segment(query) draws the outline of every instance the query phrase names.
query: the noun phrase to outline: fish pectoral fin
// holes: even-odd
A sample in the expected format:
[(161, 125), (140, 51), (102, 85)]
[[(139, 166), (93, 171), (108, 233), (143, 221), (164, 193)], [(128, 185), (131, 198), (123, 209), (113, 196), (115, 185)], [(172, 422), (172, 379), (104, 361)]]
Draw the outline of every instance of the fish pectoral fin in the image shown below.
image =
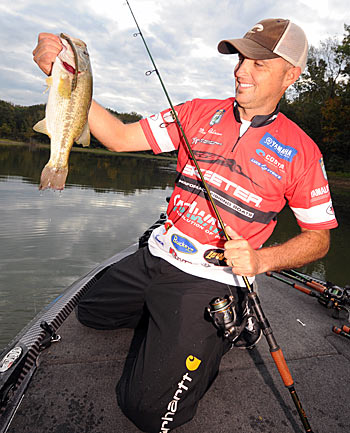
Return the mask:
[(46, 117), (38, 122), (33, 126), (34, 131), (48, 135), (50, 138), (50, 134), (47, 128), (46, 119)]
[(46, 81), (46, 84), (47, 86), (43, 93), (45, 94), (50, 88), (51, 87), (53, 83), (53, 79), (52, 76), (48, 76), (50, 77), (47, 77), (45, 81)]
[(60, 76), (58, 86), (58, 93), (60, 96), (61, 97), (65, 99), (70, 99), (71, 97), (72, 90), (71, 89), (71, 81), (68, 74), (64, 74)]
[(90, 145), (90, 130), (88, 124), (88, 122), (85, 123), (87, 124), (85, 124), (81, 134), (75, 141), (77, 142), (75, 143), (82, 144), (84, 148)]

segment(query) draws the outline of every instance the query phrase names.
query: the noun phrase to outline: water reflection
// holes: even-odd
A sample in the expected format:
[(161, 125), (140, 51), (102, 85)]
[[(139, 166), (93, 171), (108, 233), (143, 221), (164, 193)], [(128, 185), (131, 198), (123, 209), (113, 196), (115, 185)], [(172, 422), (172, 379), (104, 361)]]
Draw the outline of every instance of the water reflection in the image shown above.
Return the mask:
[[(63, 289), (103, 260), (137, 240), (138, 236), (151, 225), (166, 208), (166, 197), (171, 194), (175, 174), (173, 162), (139, 158), (90, 156), (72, 153), (69, 183), (63, 192), (45, 191), (40, 193), (37, 186), (41, 170), (48, 157), (48, 151), (29, 152), (26, 148), (0, 147), (0, 242), (0, 349), (45, 305), (56, 297)], [(104, 180), (103, 175), (109, 173)]]
[[(173, 185), (175, 162), (150, 158), (134, 157), (129, 157), (112, 153), (105, 155), (97, 155), (89, 153), (71, 152), (69, 160), (69, 170), (67, 182), (67, 189), (72, 185), (90, 188), (100, 192), (112, 190), (122, 192), (126, 194), (134, 194), (137, 189), (163, 189)], [(0, 176), (17, 176), (30, 183), (39, 184), (40, 174), (42, 169), (49, 159), (49, 149), (34, 149), (18, 146), (0, 146)]]

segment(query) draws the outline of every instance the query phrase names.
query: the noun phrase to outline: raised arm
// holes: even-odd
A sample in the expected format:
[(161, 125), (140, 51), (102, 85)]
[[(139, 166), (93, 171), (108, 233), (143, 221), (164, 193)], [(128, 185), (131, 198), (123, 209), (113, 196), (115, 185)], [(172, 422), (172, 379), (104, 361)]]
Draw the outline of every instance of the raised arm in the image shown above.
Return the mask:
[(92, 134), (105, 146), (109, 149), (118, 152), (151, 150), (139, 122), (129, 124), (125, 124), (118, 119), (96, 102), (92, 101), (89, 113), (89, 126)]

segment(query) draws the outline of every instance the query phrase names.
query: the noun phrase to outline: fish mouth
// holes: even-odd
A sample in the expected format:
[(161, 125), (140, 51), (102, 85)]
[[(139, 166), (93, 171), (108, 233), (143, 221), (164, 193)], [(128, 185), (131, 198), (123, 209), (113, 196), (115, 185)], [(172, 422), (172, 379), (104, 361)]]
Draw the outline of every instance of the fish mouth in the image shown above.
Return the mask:
[[(75, 68), (70, 65), (66, 64), (74, 70), (74, 77), (72, 81), (72, 86), (71, 88), (72, 92), (76, 89), (77, 85), (78, 74), (79, 68), (78, 54), (76, 48), (74, 44), (68, 35), (63, 34), (62, 32), (60, 35), (61, 40), (65, 40), (67, 42), (71, 49), (73, 53), (74, 58), (74, 62)], [(65, 68), (67, 69), (66, 65)]]
[(76, 71), (74, 67), (66, 62), (64, 61), (62, 61), (62, 63), (65, 69), (69, 72), (74, 75)]

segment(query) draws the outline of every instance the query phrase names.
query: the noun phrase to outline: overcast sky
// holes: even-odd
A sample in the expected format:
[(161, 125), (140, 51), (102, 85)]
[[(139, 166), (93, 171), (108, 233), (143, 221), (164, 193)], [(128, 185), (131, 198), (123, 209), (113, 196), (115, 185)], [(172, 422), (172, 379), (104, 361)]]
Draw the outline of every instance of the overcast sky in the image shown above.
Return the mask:
[[(94, 98), (103, 105), (121, 112), (135, 111), (145, 116), (153, 114), (169, 106), (155, 73), (146, 77), (145, 71), (153, 69), (140, 37), (132, 37), (137, 30), (125, 0), (44, 0), (0, 0), (0, 99), (22, 105), (31, 105), (46, 102), (44, 75), (32, 60), (32, 53), (39, 32), (65, 33), (83, 40), (87, 43), (91, 59), (94, 78)], [(233, 95), (233, 72), (236, 56), (226, 56), (218, 53), (216, 47), (221, 39), (240, 37), (259, 20), (272, 17), (289, 18), (304, 29), (311, 44), (315, 46), (328, 37), (338, 37), (340, 41), (344, 33), (344, 23), (350, 24), (350, 9), (348, 0), (200, 0), (129, 0), (132, 8), (174, 104), (197, 97), (208, 98), (224, 98)]]

